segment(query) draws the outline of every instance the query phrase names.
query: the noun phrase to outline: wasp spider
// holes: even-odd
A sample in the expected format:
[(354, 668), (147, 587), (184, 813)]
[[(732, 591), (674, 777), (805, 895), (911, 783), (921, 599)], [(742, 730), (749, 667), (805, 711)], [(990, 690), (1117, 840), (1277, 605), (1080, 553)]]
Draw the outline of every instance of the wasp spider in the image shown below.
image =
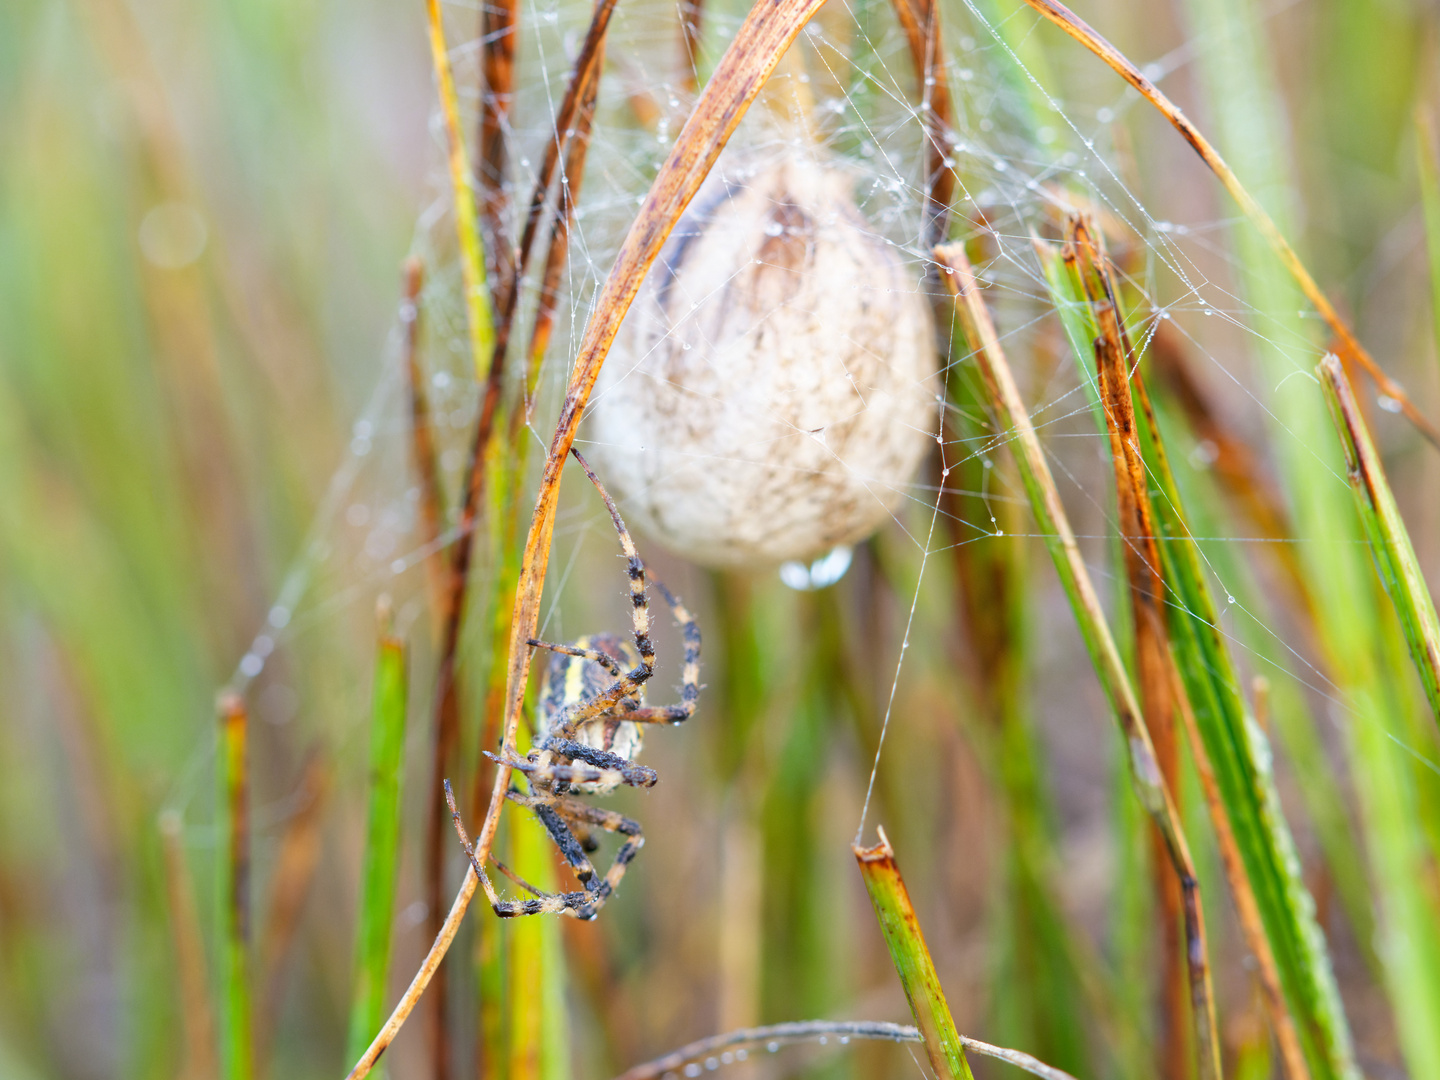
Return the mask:
[[(526, 775), (529, 794), (511, 788), (508, 799), (531, 810), (549, 833), (581, 885), (581, 891), (547, 894), (533, 887), (496, 860), (497, 868), (534, 898), (512, 902), (500, 898), (471, 847), (447, 783), (446, 794), (461, 842), (496, 914), (502, 917), (554, 913), (591, 920), (613, 893), (644, 840), (639, 823), (617, 813), (592, 806), (577, 796), (603, 795), (622, 785), (650, 788), (658, 779), (654, 770), (636, 763), (646, 724), (680, 724), (693, 714), (698, 699), (700, 634), (694, 619), (662, 583), (654, 581), (683, 631), (684, 651), (681, 703), (667, 706), (646, 706), (643, 685), (653, 676), (655, 652), (651, 641), (645, 567), (611, 497), (577, 450), (575, 456), (606, 504), (626, 556), (632, 606), (633, 642), (611, 633), (594, 634), (565, 645), (530, 639), (529, 645), (552, 652), (539, 692), (539, 714), (533, 748), (526, 757), (486, 755)], [(601, 878), (587, 855), (598, 846), (592, 834), (596, 829), (624, 837), (609, 870)]]

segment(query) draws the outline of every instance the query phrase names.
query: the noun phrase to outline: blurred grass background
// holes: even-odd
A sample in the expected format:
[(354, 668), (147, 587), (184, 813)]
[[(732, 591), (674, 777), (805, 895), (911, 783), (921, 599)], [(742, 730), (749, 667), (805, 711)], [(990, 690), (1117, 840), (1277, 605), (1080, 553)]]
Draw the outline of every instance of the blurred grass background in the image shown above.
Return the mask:
[[(389, 581), (377, 527), (408, 535), (407, 441), (390, 401), (400, 376), (389, 347), (403, 256), (425, 245), (444, 204), (422, 5), (15, 0), (0, 12), (0, 1074), (19, 1077), (218, 1076), (217, 1043), (193, 1036), (204, 1011), (186, 973), (214, 983), (220, 969), (215, 704), (302, 558), (311, 596), (249, 692), (253, 1036), (258, 1076), (338, 1076), (348, 1068), (367, 815), (376, 592), (389, 588), (410, 650), (410, 695), (388, 1002), (426, 948), (418, 850), (426, 826), (433, 650), (419, 563)], [(968, 458), (962, 489), (1006, 496), (947, 500), (955, 548), (927, 560), (897, 528), (862, 546), (839, 586), (796, 594), (768, 575), (705, 574), (640, 541), (647, 559), (701, 616), (708, 688), (693, 724), (648, 740), (660, 787), (612, 801), (647, 825), (647, 848), (596, 926), (501, 927), (478, 905), (452, 962), (452, 1074), (603, 1077), (693, 1038), (753, 1023), (831, 1016), (904, 1019), (904, 1003), (848, 851), (912, 599), (916, 612), (872, 811), (894, 842), (962, 1032), (1025, 1050), (1085, 1077), (1154, 1075), (1160, 936), (1148, 891), (1148, 848), (1101, 693), (1004, 459)], [(1285, 495), (1309, 601), (1288, 594), (1267, 544), (1201, 541), (1205, 557), (1238, 600), (1226, 626), (1250, 648), (1243, 673), (1267, 676), (1280, 789), (1368, 1077), (1440, 1076), (1433, 1003), (1440, 958), (1425, 952), (1440, 913), (1440, 747), (1365, 549), (1322, 398), (1305, 376), (1326, 344), (1315, 321), (1178, 137), (1120, 91), (1111, 73), (1027, 12), (993, 1), (943, 7), (955, 70), (988, 63), (964, 116), (994, 120), (1019, 147), (1059, 121), (992, 46), (970, 60), (962, 40), (989, 42), (982, 12), (1073, 116), (1119, 111), (1113, 158), (1153, 220), (1191, 228), (1188, 248), (1225, 320), (1191, 309), (1175, 319), (1199, 343), (1201, 380)], [(1424, 108), (1440, 108), (1440, 13), (1433, 4), (1177, 0), (1161, 7), (1109, 0), (1080, 12), (1138, 62), (1159, 62), (1165, 87), (1210, 134), (1299, 247), (1365, 342), (1430, 417), (1440, 416), (1440, 375), (1422, 202)], [(552, 641), (626, 625), (622, 583), (598, 500), (571, 480), (542, 631)], [(1184, 799), (1210, 918), (1227, 1074), (1276, 1075), (1268, 1036), (1192, 775)], [(442, 443), (456, 447), (475, 410), (450, 259), (440, 241), (425, 311)], [(1370, 417), (1424, 568), (1440, 563), (1440, 464), (1410, 427), (1381, 408)], [(1122, 579), (1108, 536), (1107, 465), (1084, 415), (1047, 433), (1088, 558)], [(586, 9), (569, 1), (522, 11), (521, 98), (530, 144)], [(1163, 415), (1197, 536), (1256, 537), (1208, 466), (1206, 446), (1170, 404)], [(905, 1049), (866, 1046), (782, 1059), (825, 1076), (891, 1075), (914, 1068)], [(957, 385), (952, 445), (982, 444), (990, 430), (984, 409)], [(385, 1059), (397, 1077), (434, 1067), (417, 1021)], [(1035, 333), (1027, 392), (1050, 399), (1060, 350)], [(542, 881), (549, 850), (522, 826), (506, 839), (523, 874)], [(465, 708), (465, 760), (474, 761), (486, 668), (476, 660)], [(625, 158), (631, 133), (616, 131), (587, 183), (600, 190)], [(457, 4), (448, 11), (459, 58), (470, 57), (477, 11)], [(673, 12), (655, 4), (632, 15), (658, 41), (671, 49)], [(674, 684), (679, 642), (661, 618), (659, 688)], [(339, 469), (359, 476), (311, 532)], [(887, 25), (889, 9), (870, 0), (854, 9), (861, 26)], [(608, 79), (635, 76), (634, 51), (612, 55)], [(483, 651), (488, 612), (477, 609), (466, 648)], [(203, 948), (187, 952), (186, 889)], [(485, 967), (499, 939), (511, 966)], [(1158, 295), (1177, 286), (1152, 267)]]

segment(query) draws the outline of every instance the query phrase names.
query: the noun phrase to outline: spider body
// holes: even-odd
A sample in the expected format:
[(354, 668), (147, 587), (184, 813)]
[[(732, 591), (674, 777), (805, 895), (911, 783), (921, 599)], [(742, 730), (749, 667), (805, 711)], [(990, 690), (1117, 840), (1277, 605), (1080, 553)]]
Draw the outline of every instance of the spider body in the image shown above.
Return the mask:
[[(650, 787), (658, 780), (654, 770), (637, 763), (645, 724), (678, 724), (692, 716), (698, 702), (700, 633), (693, 617), (662, 583), (655, 583), (682, 629), (684, 645), (681, 702), (670, 706), (647, 706), (643, 686), (653, 676), (655, 653), (651, 638), (645, 567), (614, 503), (583, 457), (573, 452), (606, 504), (627, 562), (634, 642), (610, 633), (593, 634), (566, 645), (530, 639), (528, 645), (552, 652), (542, 680), (533, 749), (522, 759), (505, 746), (501, 755), (487, 755), (525, 776), (530, 791), (508, 790), (507, 799), (534, 812), (575, 874), (581, 891), (544, 894), (495, 860), (502, 872), (534, 898), (502, 901), (470, 844), (447, 781), (446, 795), (461, 842), (496, 914), (502, 917), (542, 914), (562, 914), (592, 920), (614, 891), (644, 841), (639, 822), (590, 804), (579, 797), (605, 795), (619, 786)], [(624, 837), (607, 873), (598, 875), (586, 852), (595, 851), (596, 830)]]
[[(556, 652), (550, 658), (540, 687), (537, 726), (537, 745), (545, 743), (555, 731), (558, 719), (566, 710), (603, 692), (615, 677), (602, 663), (587, 658)], [(643, 743), (643, 731), (640, 724), (620, 717), (644, 704), (643, 684), (634, 694), (621, 700), (611, 714), (597, 717), (578, 726), (572, 739), (578, 744), (631, 761), (637, 758)], [(579, 638), (572, 646), (578, 650), (599, 652), (610, 658), (623, 672), (640, 666), (639, 653), (631, 642), (609, 632)], [(569, 783), (570, 790), (589, 795), (607, 794), (621, 781), (590, 780)]]

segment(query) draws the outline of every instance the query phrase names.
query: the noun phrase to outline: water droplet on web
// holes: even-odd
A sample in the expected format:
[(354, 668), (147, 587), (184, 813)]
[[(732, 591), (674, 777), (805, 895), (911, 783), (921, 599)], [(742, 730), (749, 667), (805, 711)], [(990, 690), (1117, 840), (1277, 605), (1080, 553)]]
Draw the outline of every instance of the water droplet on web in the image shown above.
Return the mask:
[(777, 237), (783, 234), (784, 228), (778, 221), (770, 221), (764, 228), (765, 235), (772, 237)]
[(958, 73), (959, 80), (967, 82), (970, 81), (975, 77), (973, 71), (967, 68), (968, 69), (961, 69)]
[(289, 608), (281, 605), (276, 605), (269, 611), (268, 621), (271, 626), (277, 629), (285, 627), (291, 619), (291, 613)]
[(1096, 111), (1096, 118), (1098, 122), (1107, 124), (1113, 121), (1115, 115), (1113, 110), (1107, 107), (1102, 107)]
[(710, 1057), (705, 1060), (705, 1069), (712, 1071), (718, 1069), (720, 1063), (718, 1059), (714, 1057)]
[(1403, 408), (1403, 404), (1399, 399), (1383, 394), (1378, 394), (1376, 398), (1377, 405), (1383, 410), (1393, 414), (1397, 414), (1401, 412)]
[(779, 1042), (772, 1040), (766, 1044), (766, 1049), (771, 1053), (776, 1053), (780, 1048)]
[(254, 678), (263, 670), (264, 662), (261, 657), (252, 652), (247, 652), (239, 663), (239, 672), (248, 678)]

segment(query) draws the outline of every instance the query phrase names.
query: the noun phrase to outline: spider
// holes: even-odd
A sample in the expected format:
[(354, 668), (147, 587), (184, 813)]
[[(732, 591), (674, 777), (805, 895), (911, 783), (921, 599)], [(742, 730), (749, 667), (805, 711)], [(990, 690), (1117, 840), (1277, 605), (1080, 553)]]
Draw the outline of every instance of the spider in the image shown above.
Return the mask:
[[(496, 859), (497, 868), (534, 898), (507, 902), (499, 897), (467, 837), (448, 782), (444, 788), (459, 838), (496, 914), (501, 917), (557, 913), (590, 921), (614, 892), (644, 841), (639, 823), (617, 813), (589, 805), (576, 796), (608, 794), (620, 785), (649, 788), (657, 782), (655, 770), (636, 763), (646, 724), (679, 724), (694, 714), (699, 694), (700, 632), (693, 617), (662, 583), (654, 581), (683, 631), (684, 648), (681, 703), (667, 706), (646, 706), (643, 686), (653, 675), (655, 654), (650, 636), (645, 567), (611, 497), (579, 451), (571, 451), (603, 499), (617, 532), (627, 565), (632, 606), (633, 643), (617, 635), (601, 632), (564, 645), (529, 638), (528, 645), (552, 652), (539, 692), (539, 720), (532, 750), (525, 757), (485, 755), (526, 775), (529, 794), (510, 788), (507, 799), (534, 812), (573, 871), (583, 891), (550, 894), (533, 887)], [(600, 878), (587, 853), (597, 849), (593, 829), (625, 837), (607, 873)]]

